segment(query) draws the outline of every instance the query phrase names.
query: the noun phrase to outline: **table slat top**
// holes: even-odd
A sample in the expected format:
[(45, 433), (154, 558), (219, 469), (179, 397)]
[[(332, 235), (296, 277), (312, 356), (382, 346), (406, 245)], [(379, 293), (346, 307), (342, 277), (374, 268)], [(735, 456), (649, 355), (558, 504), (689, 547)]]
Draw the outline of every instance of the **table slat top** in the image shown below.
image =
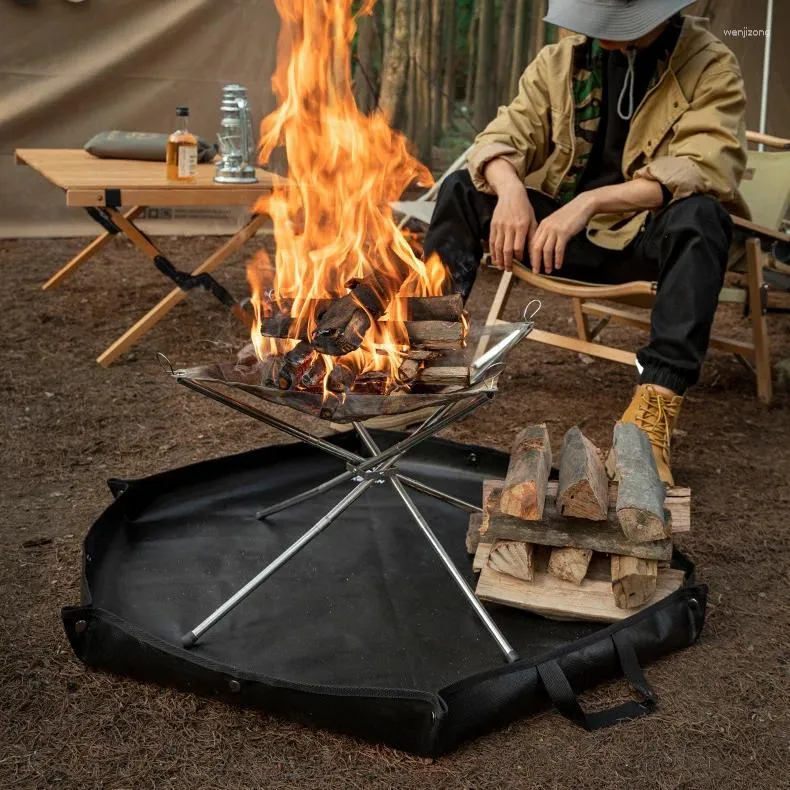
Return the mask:
[(168, 181), (165, 177), (165, 164), (161, 162), (96, 158), (82, 149), (16, 149), (15, 154), (18, 162), (27, 164), (52, 183), (64, 190), (108, 189), (184, 190), (209, 189), (226, 192), (241, 191), (247, 194), (254, 192), (264, 193), (271, 190), (272, 174), (262, 169), (257, 169), (258, 184), (221, 184), (214, 182), (215, 164), (199, 164), (196, 181), (192, 183)]

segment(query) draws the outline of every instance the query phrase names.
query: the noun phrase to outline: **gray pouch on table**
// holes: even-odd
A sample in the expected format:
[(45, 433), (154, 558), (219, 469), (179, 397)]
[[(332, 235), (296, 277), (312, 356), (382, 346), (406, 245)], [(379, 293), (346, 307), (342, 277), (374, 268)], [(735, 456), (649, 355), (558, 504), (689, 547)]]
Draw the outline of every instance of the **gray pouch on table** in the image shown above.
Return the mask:
[[(112, 130), (99, 133), (90, 139), (84, 146), (84, 150), (96, 157), (101, 158), (123, 159), (166, 162), (166, 146), (168, 135), (160, 133), (132, 132)], [(198, 162), (203, 163), (211, 162), (217, 154), (217, 146), (198, 137)]]

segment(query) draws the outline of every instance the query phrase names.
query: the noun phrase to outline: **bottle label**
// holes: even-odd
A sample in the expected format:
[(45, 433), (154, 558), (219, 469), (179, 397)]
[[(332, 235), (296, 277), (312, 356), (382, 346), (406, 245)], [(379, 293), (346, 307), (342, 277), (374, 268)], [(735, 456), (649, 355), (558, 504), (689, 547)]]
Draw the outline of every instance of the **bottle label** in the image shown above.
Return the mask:
[(178, 178), (189, 178), (194, 177), (197, 173), (197, 147), (192, 145), (184, 145), (178, 147)]

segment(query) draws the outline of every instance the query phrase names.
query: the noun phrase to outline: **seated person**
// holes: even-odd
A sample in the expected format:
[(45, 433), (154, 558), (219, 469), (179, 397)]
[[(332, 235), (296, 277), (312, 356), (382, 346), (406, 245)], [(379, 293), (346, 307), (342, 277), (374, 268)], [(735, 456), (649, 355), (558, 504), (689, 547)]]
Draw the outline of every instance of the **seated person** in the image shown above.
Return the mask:
[[(469, 170), (451, 174), (442, 185), (425, 243), (426, 256), (436, 251), (450, 271), (456, 288), (466, 297), (471, 290), (487, 238), (494, 266), (508, 271), (514, 257), (537, 272), (597, 283), (614, 283), (644, 279), (658, 282), (649, 343), (637, 353), (641, 375), (634, 398), (621, 419), (634, 422), (649, 434), (661, 478), (671, 485), (670, 438), (684, 394), (699, 378), (724, 277), (732, 233), (729, 212), (749, 216), (737, 189), (746, 163), (744, 86), (736, 57), (697, 18), (680, 16), (692, 0), (550, 0), (546, 21), (577, 33), (543, 49), (521, 77), (518, 96), (479, 134), (469, 157)], [(540, 191), (525, 188), (525, 177), (542, 170)]]

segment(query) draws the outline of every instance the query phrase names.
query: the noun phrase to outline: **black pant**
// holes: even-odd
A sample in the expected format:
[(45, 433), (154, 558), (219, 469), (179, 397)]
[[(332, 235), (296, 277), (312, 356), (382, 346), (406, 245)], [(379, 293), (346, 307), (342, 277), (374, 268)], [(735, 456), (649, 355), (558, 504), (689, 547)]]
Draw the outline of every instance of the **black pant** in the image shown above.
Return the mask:
[[(611, 284), (639, 280), (657, 281), (657, 294), (651, 318), (651, 335), (649, 344), (638, 352), (638, 359), (643, 368), (641, 382), (664, 386), (679, 394), (697, 382), (708, 346), (713, 319), (724, 277), (732, 235), (731, 219), (719, 202), (708, 196), (696, 195), (674, 203), (649, 219), (641, 232), (624, 251), (612, 251), (595, 246), (583, 232), (572, 238), (568, 244), (560, 276), (595, 283)], [(498, 199), (474, 189), (468, 170), (462, 170), (448, 176), (440, 190), (432, 222), (425, 239), (425, 256), (437, 252), (450, 271), (456, 288), (466, 298), (470, 293), (483, 253), (482, 239), (488, 239), (491, 218)], [(560, 204), (541, 193), (530, 190), (529, 194), (538, 222), (557, 210)]]

